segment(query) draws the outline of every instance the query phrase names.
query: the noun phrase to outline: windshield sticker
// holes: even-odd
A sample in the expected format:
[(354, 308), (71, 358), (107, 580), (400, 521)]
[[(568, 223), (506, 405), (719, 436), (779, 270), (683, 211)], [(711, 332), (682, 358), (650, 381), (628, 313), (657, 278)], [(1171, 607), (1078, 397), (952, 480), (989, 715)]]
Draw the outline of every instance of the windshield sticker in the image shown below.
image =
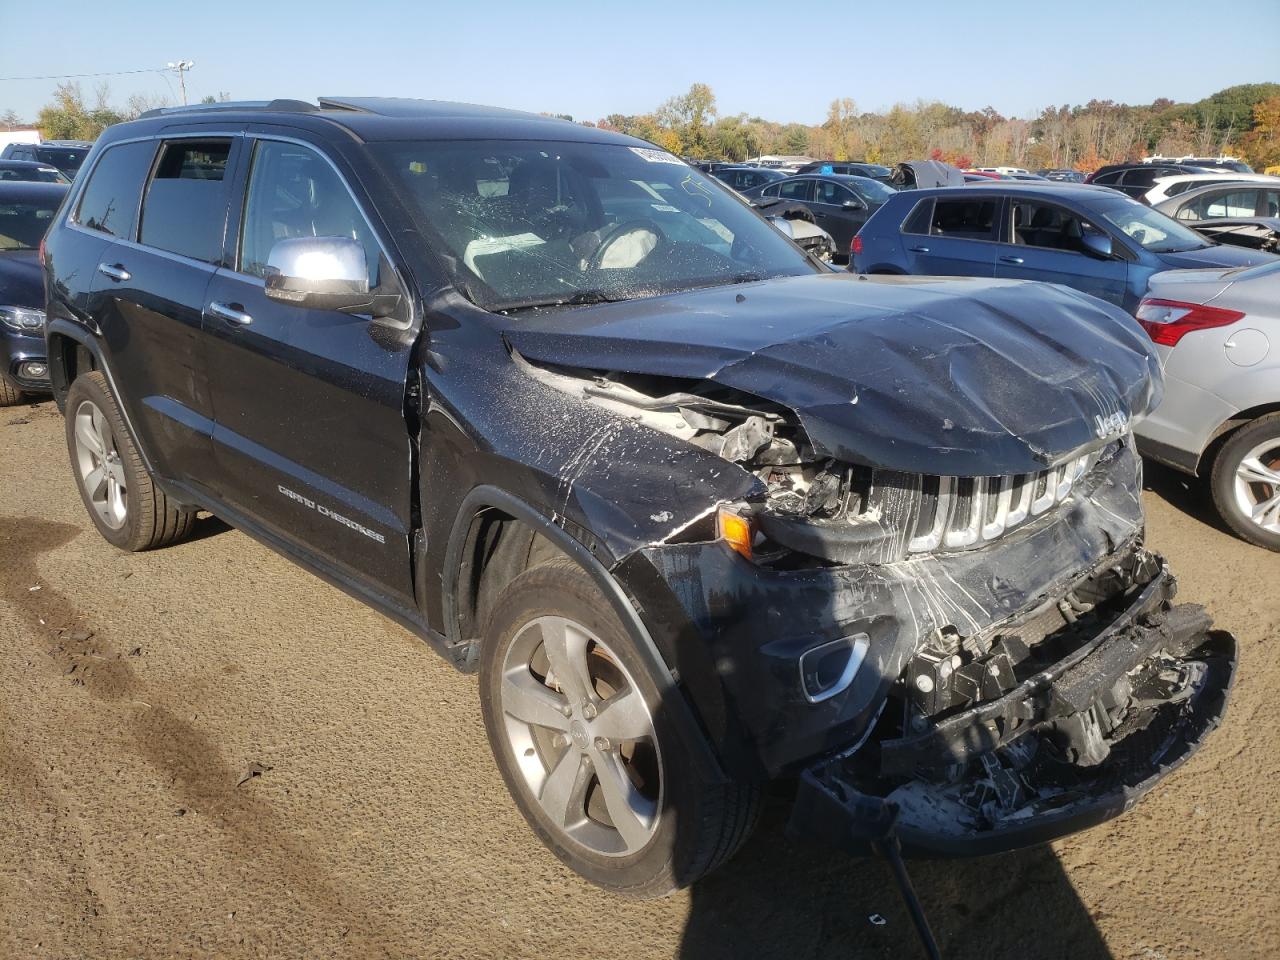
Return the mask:
[(648, 162), (655, 163), (663, 163), (680, 165), (684, 165), (684, 161), (668, 152), (657, 149), (636, 147), (630, 147), (631, 151)]

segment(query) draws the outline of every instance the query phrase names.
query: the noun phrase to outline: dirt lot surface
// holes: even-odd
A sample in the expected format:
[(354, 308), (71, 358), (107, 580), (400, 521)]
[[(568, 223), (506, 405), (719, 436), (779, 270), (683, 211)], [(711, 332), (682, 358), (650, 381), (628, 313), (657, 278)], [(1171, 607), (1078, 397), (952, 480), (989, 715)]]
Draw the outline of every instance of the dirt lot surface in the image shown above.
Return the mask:
[[(803, 958), (917, 957), (907, 919), (880, 863), (839, 857), (782, 839), (783, 810), (770, 809), (761, 830), (734, 862), (690, 892), (652, 903), (619, 901), (580, 882), (537, 844), (506, 795), (485, 744), (474, 679), (456, 674), (417, 639), (213, 518), (201, 522), (196, 541), (147, 555), (119, 553), (96, 536), (72, 485), (58, 411), (46, 403), (0, 410), (0, 958), (273, 957)], [(948, 958), (1274, 958), (1280, 949), (1280, 558), (1234, 540), (1214, 525), (1196, 496), (1171, 474), (1151, 470), (1150, 540), (1172, 560), (1185, 598), (1202, 602), (1240, 639), (1242, 666), (1228, 720), (1203, 751), (1128, 816), (1054, 846), (976, 862), (918, 864), (913, 874)]]

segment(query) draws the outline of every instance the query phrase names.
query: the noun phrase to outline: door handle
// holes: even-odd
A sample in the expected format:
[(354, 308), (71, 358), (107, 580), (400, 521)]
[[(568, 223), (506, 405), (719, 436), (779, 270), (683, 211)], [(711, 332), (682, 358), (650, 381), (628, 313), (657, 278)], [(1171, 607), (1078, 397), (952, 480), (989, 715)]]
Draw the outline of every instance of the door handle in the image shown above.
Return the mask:
[(119, 282), (125, 282), (131, 280), (131, 274), (120, 264), (116, 264), (100, 263), (97, 268), (98, 272), (112, 280)]
[(252, 316), (244, 311), (241, 304), (230, 304), (216, 301), (211, 303), (205, 308), (207, 314), (220, 319), (232, 326), (243, 327), (252, 323)]
[(929, 253), (929, 247), (925, 246), (919, 246), (910, 248), (910, 252), (923, 253)]
[(1012, 256), (1003, 256), (999, 258), (1001, 262), (1011, 264), (1020, 265), (1024, 263), (1024, 258)]

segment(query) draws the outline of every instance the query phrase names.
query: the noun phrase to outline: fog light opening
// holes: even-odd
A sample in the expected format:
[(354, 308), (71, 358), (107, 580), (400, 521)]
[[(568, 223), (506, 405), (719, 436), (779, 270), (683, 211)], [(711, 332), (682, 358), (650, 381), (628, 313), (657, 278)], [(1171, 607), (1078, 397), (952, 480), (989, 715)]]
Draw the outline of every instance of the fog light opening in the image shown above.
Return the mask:
[(869, 636), (861, 633), (826, 642), (808, 650), (800, 656), (799, 667), (802, 688), (807, 700), (812, 703), (819, 703), (840, 694), (850, 686), (864, 659), (869, 646)]
[(46, 364), (41, 362), (23, 362), (19, 368), (19, 375), (27, 379), (38, 380), (46, 378), (48, 374), (48, 368)]

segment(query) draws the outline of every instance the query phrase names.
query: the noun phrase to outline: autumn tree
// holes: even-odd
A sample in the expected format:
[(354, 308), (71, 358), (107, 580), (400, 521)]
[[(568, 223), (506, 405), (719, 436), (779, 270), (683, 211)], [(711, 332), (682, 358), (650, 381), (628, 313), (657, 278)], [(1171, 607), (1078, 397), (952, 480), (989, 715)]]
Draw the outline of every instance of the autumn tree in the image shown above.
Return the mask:
[(717, 114), (715, 95), (709, 85), (695, 82), (685, 94), (672, 97), (660, 106), (657, 115), (662, 125), (676, 134), (685, 151), (700, 156), (706, 156), (712, 148), (711, 128)]

